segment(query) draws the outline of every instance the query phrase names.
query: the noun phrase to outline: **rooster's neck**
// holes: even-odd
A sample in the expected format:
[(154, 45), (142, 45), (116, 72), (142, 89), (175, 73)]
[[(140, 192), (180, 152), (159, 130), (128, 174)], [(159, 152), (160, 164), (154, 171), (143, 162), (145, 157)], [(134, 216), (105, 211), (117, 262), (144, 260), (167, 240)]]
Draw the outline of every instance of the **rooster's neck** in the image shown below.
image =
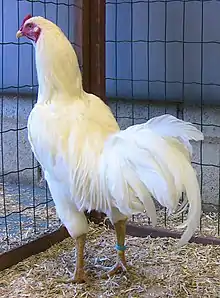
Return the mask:
[(53, 99), (58, 100), (62, 97), (62, 100), (70, 100), (76, 98), (81, 98), (83, 93), (84, 93), (82, 85), (82, 78), (76, 54), (71, 45), (67, 39), (63, 38), (59, 41), (49, 40), (44, 38), (40, 38), (37, 43), (35, 48), (36, 50), (36, 64), (39, 87), (39, 94), (38, 98), (41, 102), (44, 101), (49, 101)]

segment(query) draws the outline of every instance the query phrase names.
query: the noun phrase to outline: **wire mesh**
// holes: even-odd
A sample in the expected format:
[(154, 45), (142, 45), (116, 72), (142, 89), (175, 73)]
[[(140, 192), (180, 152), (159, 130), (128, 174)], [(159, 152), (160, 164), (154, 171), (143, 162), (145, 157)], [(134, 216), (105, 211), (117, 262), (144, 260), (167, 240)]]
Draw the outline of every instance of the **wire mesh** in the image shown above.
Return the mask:
[(81, 32), (82, 10), (82, 0), (76, 0), (50, 1), (46, 0), (42, 1), (16, 0), (11, 1), (1, 0), (0, 5), (1, 18), (0, 25), (0, 89), (1, 111), (0, 134), (0, 171), (1, 184), (0, 187), (0, 253), (32, 239), (59, 226), (60, 222), (57, 218), (53, 202), (46, 184), (42, 176), (42, 172), (31, 151), (27, 137), (27, 118), (32, 108), (36, 101), (37, 93), (37, 82), (34, 58), (34, 51), (31, 43), (27, 40), (16, 40), (15, 35), (25, 15), (30, 14), (43, 16), (51, 20), (60, 26), (68, 37), (77, 52), (81, 64), (82, 56), (81, 50), (82, 46)]
[[(108, 103), (112, 109), (121, 127), (125, 128), (131, 124), (142, 123), (152, 117), (165, 113), (169, 113), (193, 123), (202, 130), (205, 136), (204, 142), (194, 144), (193, 164), (198, 174), (202, 196), (203, 206), (203, 213), (200, 229), (203, 234), (215, 236), (219, 235), (220, 201), (220, 116), (219, 99), (220, 91), (219, 87), (220, 83), (219, 69), (220, 65), (220, 40), (219, 25), (220, 1), (206, 0), (202, 1), (194, 0), (190, 1), (178, 0), (158, 0), (140, 1), (136, 0), (124, 1), (106, 1), (106, 90)], [(159, 209), (159, 225), (175, 229), (176, 225), (185, 218), (185, 213), (181, 219), (168, 218), (164, 209)], [(148, 219), (144, 216), (136, 216), (132, 219), (139, 223), (148, 223)]]

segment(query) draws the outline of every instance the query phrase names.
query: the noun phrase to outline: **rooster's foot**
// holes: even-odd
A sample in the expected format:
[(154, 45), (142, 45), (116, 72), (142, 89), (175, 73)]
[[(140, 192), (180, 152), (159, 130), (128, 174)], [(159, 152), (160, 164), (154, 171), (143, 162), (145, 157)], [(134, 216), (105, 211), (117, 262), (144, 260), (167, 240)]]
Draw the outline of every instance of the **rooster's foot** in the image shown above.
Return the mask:
[(81, 283), (85, 283), (87, 281), (86, 276), (84, 270), (77, 270), (75, 271), (73, 277), (69, 280), (73, 283), (79, 283), (77, 284)]
[(106, 279), (107, 278), (119, 273), (125, 273), (127, 271), (126, 264), (126, 263), (121, 261), (120, 259), (110, 270), (102, 275), (102, 278)]

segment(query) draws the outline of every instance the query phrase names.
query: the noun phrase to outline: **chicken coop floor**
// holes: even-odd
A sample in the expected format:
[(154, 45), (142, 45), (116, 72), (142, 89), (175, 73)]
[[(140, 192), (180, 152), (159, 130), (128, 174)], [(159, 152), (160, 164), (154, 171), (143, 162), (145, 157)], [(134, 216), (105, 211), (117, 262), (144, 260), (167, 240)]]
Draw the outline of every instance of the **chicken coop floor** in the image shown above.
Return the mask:
[(195, 244), (191, 244), (179, 249), (175, 248), (176, 240), (165, 238), (161, 239), (127, 237), (127, 258), (129, 267), (126, 275), (118, 275), (107, 280), (100, 279), (100, 274), (104, 272), (102, 266), (112, 266), (115, 260), (115, 253), (114, 249), (115, 239), (114, 231), (108, 229), (102, 226), (101, 227), (91, 223), (86, 248), (86, 268), (88, 275), (88, 284), (76, 285), (66, 281), (71, 277), (74, 270), (75, 256), (74, 242), (70, 237), (61, 243), (54, 246), (47, 251), (38, 255), (33, 256), (17, 265), (0, 273), (0, 297), (5, 298), (31, 297), (40, 298), (45, 297), (49, 298), (72, 297), (163, 297), (219, 297), (220, 287), (220, 246), (204, 246)]
[(19, 190), (16, 184), (5, 183), (4, 188), (4, 196), (3, 193), (3, 189), (0, 185), (0, 253), (24, 243), (47, 231), (59, 227), (60, 223), (56, 215), (56, 211), (52, 200), (48, 191), (44, 188), (35, 186), (34, 191), (32, 185), (20, 185)]

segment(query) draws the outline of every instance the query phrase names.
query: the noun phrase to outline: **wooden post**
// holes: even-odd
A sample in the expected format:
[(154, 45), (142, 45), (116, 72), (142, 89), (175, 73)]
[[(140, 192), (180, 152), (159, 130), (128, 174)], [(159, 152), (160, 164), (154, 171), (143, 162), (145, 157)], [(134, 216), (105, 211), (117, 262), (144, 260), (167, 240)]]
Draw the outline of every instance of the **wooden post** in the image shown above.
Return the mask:
[[(92, 93), (100, 97), (105, 102), (106, 91), (105, 84), (105, 0), (83, 0), (83, 20), (82, 24), (83, 28), (83, 86), (85, 91)], [(94, 210), (93, 210), (86, 216), (91, 220), (95, 222), (101, 220), (105, 217), (105, 213), (100, 213)]]
[(83, 3), (83, 79), (84, 89), (88, 92), (90, 92), (98, 96), (103, 100), (105, 100), (105, 92), (106, 94), (105, 85), (105, 0), (84, 0)]

